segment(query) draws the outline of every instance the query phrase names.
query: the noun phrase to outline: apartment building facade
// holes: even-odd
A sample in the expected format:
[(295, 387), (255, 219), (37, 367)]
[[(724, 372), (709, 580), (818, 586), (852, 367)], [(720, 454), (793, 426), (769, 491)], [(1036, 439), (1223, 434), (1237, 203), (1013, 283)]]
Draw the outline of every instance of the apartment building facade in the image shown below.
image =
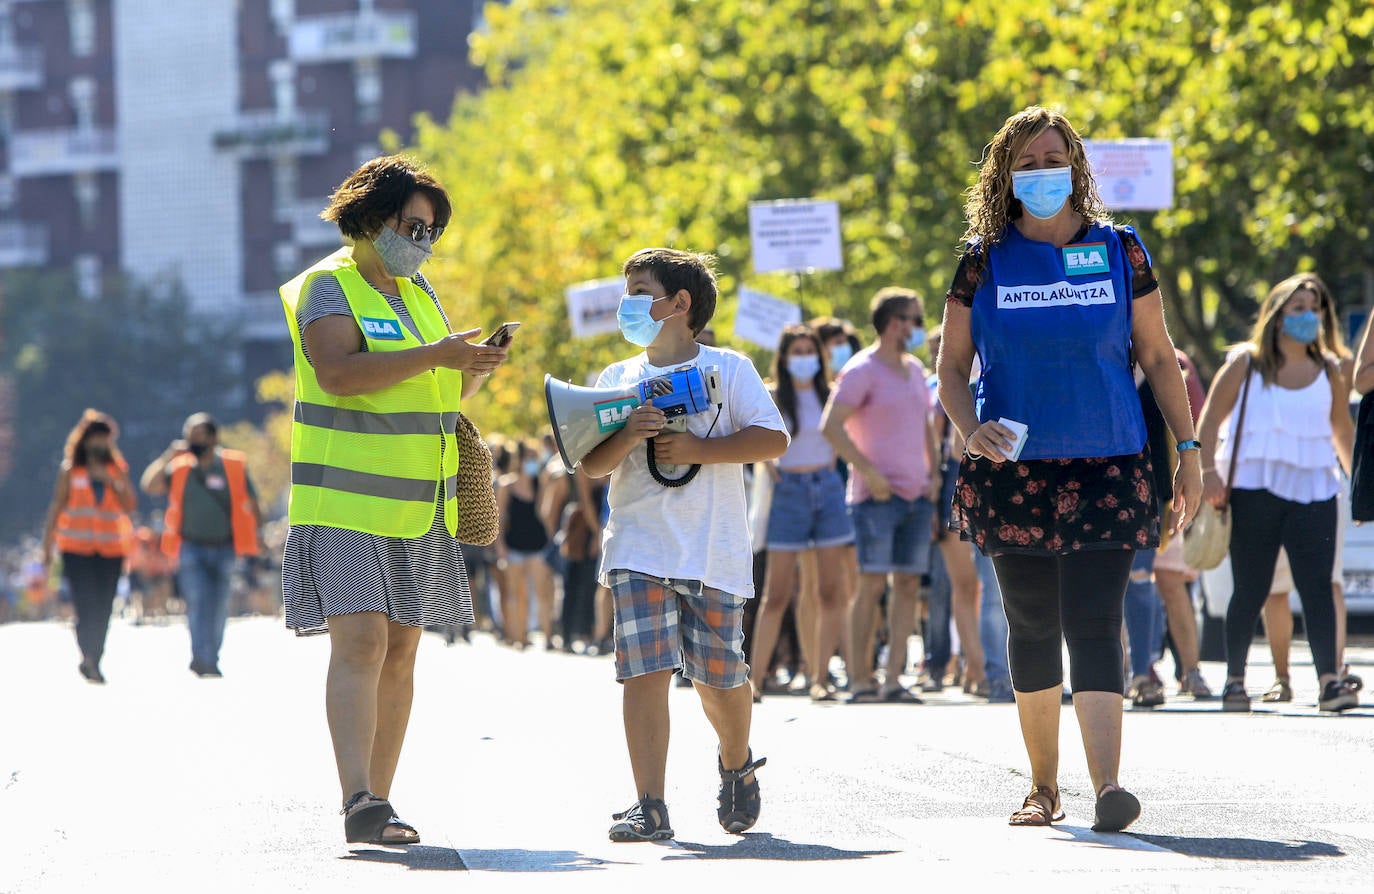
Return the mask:
[(263, 371), (289, 366), (291, 355), (275, 287), (340, 243), (336, 228), (317, 219), (329, 193), (358, 163), (381, 152), (380, 134), (387, 129), (408, 140), (418, 112), (445, 120), (457, 92), (477, 90), (481, 75), (467, 63), (467, 38), (480, 17), (481, 0), (0, 0), (0, 268), (70, 269), (84, 296), (97, 301), (108, 276), (119, 271), (157, 290), (176, 291), (226, 329), (226, 343), (238, 349), (246, 384)]

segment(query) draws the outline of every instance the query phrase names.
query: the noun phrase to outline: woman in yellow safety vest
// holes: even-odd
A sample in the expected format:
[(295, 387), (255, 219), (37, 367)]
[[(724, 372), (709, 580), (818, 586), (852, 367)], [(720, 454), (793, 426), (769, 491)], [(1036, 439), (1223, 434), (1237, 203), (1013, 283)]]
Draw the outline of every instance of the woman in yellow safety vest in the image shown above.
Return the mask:
[(455, 533), (458, 511), (455, 480), (459, 459), (454, 429), (460, 405), (506, 357), (506, 348), (471, 342), (480, 329), (452, 332), (437, 297), (419, 270), (451, 217), (448, 195), (432, 176), (404, 158), (393, 156), (367, 161), (338, 187), (321, 217), (336, 223), (347, 244), (280, 287), (295, 354), (296, 400), (292, 439), (292, 479), (288, 534), (283, 556), (283, 597), (287, 624), (300, 635), (327, 632), (331, 642), (325, 706), (342, 790), (347, 841), (414, 845), (419, 833), (396, 815), (388, 798), (410, 712), (416, 649), (424, 626), (473, 623), (471, 596)]
[(106, 682), (100, 668), (118, 582), (132, 543), (131, 513), (136, 509), (136, 496), (128, 476), (128, 465), (114, 443), (118, 430), (112, 417), (88, 408), (67, 436), (52, 503), (46, 517), (43, 555), (45, 570), (51, 563), (54, 551), (60, 552), (62, 573), (67, 582), (75, 613), (76, 636), (82, 657), (78, 670), (88, 681), (101, 684)]

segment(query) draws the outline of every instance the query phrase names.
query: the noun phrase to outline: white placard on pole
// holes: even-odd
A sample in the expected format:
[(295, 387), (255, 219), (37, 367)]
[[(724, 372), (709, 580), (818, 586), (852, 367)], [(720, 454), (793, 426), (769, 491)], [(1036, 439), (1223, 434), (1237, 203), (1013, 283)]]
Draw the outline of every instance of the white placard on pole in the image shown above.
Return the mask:
[(734, 330), (736, 336), (769, 349), (776, 349), (784, 326), (801, 322), (802, 314), (800, 305), (762, 292), (740, 287)]
[(1084, 140), (1085, 151), (1101, 196), (1108, 208), (1119, 210), (1162, 210), (1173, 206), (1173, 191), (1172, 143), (1167, 140), (1145, 139), (1128, 139), (1113, 141)]
[(838, 202), (807, 199), (751, 202), (748, 208), (754, 271), (760, 273), (784, 271), (801, 273), (816, 270), (842, 270), (843, 266)]
[(625, 292), (625, 281), (623, 277), (614, 277), (575, 284), (566, 288), (566, 295), (571, 329), (574, 337), (585, 337), (618, 331), (617, 312), (620, 299)]

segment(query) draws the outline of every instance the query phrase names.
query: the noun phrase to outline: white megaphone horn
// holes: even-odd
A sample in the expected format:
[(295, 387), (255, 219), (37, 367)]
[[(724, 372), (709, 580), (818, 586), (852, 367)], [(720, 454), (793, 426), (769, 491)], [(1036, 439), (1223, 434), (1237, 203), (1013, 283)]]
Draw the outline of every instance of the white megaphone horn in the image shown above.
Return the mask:
[(623, 387), (603, 389), (577, 386), (545, 374), (545, 395), (548, 412), (558, 450), (567, 471), (571, 472), (589, 452), (622, 426), (631, 411), (641, 403), (637, 384), (632, 383)]

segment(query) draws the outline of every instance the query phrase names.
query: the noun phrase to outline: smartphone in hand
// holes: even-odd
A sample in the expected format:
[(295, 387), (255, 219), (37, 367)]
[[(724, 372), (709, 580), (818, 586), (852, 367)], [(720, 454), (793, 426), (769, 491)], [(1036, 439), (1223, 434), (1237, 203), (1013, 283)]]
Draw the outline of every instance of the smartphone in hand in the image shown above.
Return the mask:
[(512, 341), (514, 332), (522, 325), (518, 322), (509, 321), (504, 323), (482, 342), (483, 344), (498, 347), (505, 347)]

